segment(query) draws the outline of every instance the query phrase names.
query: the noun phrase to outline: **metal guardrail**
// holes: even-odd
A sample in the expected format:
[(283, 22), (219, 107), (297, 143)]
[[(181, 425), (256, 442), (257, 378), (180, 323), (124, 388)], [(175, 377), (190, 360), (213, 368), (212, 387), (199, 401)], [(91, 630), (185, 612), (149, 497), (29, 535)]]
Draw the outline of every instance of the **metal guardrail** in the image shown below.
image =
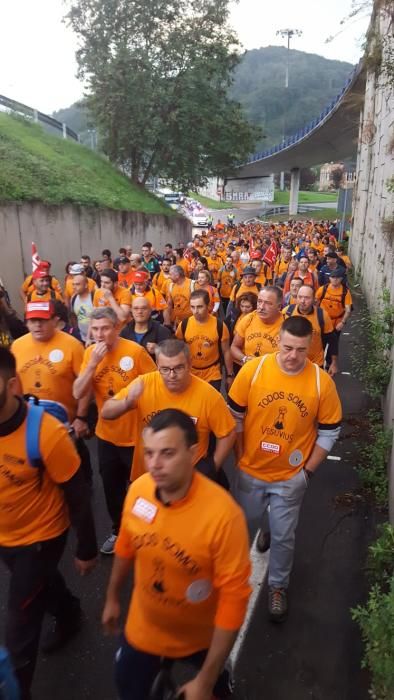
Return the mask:
[(63, 138), (71, 138), (79, 142), (79, 135), (64, 123), (60, 122), (52, 117), (35, 109), (2, 95), (0, 95), (0, 105), (2, 105), (13, 112), (30, 118), (36, 122), (40, 122), (47, 126), (49, 126), (62, 134)]
[(309, 122), (301, 129), (294, 134), (288, 137), (280, 143), (264, 151), (251, 155), (242, 165), (244, 166), (274, 155), (300, 142), (323, 124), (331, 115), (334, 112), (346, 93), (354, 83), (363, 69), (362, 61), (361, 60), (350, 75), (341, 91), (326, 107), (319, 116)]

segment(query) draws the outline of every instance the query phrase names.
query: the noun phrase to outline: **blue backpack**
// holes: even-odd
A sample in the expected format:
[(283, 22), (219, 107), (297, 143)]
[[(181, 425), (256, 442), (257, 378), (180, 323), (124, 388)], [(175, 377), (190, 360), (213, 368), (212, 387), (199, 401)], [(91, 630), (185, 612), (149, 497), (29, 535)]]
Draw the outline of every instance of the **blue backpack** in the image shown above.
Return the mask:
[(38, 399), (36, 396), (28, 395), (24, 397), (26, 398), (28, 405), (26, 431), (26, 453), (31, 466), (42, 471), (45, 467), (41, 456), (40, 447), (40, 435), (42, 418), (45, 411), (54, 417), (63, 424), (68, 425), (68, 416), (67, 411), (61, 403), (54, 401), (43, 399)]

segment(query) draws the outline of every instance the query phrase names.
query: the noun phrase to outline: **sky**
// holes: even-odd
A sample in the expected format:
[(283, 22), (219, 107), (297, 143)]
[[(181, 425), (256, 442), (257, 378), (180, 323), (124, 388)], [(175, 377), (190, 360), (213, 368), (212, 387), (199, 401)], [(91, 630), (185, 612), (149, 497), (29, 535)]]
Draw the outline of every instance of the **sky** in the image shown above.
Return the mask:
[[(77, 42), (73, 33), (62, 21), (65, 11), (64, 0), (1, 0), (0, 51), (0, 94), (21, 102), (47, 113), (69, 106), (83, 95), (83, 86), (76, 77), (77, 67), (75, 57)], [(265, 0), (239, 0), (238, 4), (231, 3), (231, 23), (238, 33), (245, 50), (270, 45), (284, 45), (286, 40), (276, 35), (276, 31), (287, 28), (298, 29), (303, 32), (302, 37), (293, 39), (292, 48), (321, 55), (328, 58), (357, 63), (362, 53), (361, 45), (368, 25), (368, 17), (364, 16), (347, 25), (342, 32), (340, 22), (351, 10), (353, 0), (279, 0), (269, 2)], [(326, 38), (341, 32), (332, 42), (326, 44)]]

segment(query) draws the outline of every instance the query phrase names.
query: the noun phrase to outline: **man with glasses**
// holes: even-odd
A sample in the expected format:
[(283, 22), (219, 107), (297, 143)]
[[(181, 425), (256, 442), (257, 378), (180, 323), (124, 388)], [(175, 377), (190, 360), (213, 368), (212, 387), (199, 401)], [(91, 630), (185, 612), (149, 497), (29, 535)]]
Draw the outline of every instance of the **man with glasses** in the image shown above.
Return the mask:
[[(235, 422), (221, 394), (206, 382), (192, 374), (190, 352), (187, 345), (183, 341), (176, 339), (169, 339), (159, 344), (156, 349), (157, 371), (140, 377), (119, 392), (113, 399), (109, 399), (104, 405), (101, 414), (102, 418), (106, 420), (116, 419), (132, 410), (137, 408), (137, 434), (141, 435), (142, 431), (148, 426), (153, 415), (171, 406), (185, 412), (192, 417), (197, 429), (198, 441), (194, 464), (201, 472), (220, 483), (227, 482), (221, 468), (235, 441)], [(141, 444), (135, 448), (132, 475), (133, 480), (145, 472)], [(214, 446), (210, 440), (211, 432), (216, 437)]]

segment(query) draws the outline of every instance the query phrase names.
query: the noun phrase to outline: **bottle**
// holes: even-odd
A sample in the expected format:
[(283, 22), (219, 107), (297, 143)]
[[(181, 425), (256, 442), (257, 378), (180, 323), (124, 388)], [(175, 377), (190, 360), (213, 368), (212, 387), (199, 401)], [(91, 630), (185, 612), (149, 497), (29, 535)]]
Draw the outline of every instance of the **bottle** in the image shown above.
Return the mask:
[(8, 652), (4, 647), (0, 647), (0, 700), (20, 700), (20, 695), (17, 681), (14, 674)]

